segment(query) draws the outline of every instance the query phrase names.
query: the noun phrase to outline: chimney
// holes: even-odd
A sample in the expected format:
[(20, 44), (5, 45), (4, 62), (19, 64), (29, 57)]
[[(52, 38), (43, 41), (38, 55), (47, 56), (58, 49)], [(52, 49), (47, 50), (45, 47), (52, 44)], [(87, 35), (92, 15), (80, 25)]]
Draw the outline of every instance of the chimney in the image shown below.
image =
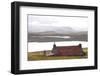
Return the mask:
[(57, 47), (56, 46), (55, 42), (54, 41), (53, 48)]
[(55, 41), (53, 45), (52, 53), (54, 53), (56, 46)]
[(79, 47), (82, 47), (81, 43), (80, 45), (79, 43)]

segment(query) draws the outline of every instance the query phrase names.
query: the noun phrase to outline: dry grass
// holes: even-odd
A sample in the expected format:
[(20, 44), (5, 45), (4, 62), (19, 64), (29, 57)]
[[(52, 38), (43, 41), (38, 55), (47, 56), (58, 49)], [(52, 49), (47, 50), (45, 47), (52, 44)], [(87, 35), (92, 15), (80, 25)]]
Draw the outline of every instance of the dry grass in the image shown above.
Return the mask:
[[(53, 60), (66, 59), (81, 59), (89, 57), (88, 56), (88, 49), (87, 48), (83, 48), (84, 56), (48, 56), (44, 55), (44, 52), (43, 51), (37, 52), (28, 52), (28, 61), (39, 60)], [(46, 51), (49, 53), (51, 51)]]

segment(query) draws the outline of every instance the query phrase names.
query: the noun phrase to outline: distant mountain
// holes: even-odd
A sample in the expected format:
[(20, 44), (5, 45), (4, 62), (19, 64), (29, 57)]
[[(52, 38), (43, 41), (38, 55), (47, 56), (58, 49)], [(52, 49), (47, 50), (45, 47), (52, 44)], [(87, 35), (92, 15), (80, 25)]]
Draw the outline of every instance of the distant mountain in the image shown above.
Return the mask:
[(77, 31), (75, 30), (70, 27), (63, 27), (59, 26), (61, 27), (55, 26), (48, 26), (44, 25), (46, 26), (41, 26), (37, 27), (39, 26), (33, 26), (35, 27), (28, 28), (28, 32), (31, 33), (37, 33), (41, 32), (39, 33), (44, 32), (48, 32), (49, 31), (50, 32), (54, 31), (52, 32), (60, 33), (64, 33), (73, 32)]
[[(31, 42), (45, 42), (60, 41), (87, 41), (88, 37), (87, 39), (88, 35), (88, 31), (83, 31), (75, 30), (69, 27), (60, 27), (54, 26), (56, 27), (52, 26), (50, 27), (46, 28), (48, 27), (40, 27), (35, 29), (35, 26), (34, 29), (36, 30), (29, 31), (28, 34), (28, 41)], [(68, 36), (71, 38), (56, 38), (53, 36)], [(51, 36), (53, 37), (48, 37)]]
[(75, 36), (80, 35), (87, 35), (87, 31), (82, 31), (78, 32), (80, 31), (74, 31), (76, 32), (70, 31), (71, 32), (67, 31), (69, 32), (63, 32), (51, 31), (47, 31), (43, 32), (38, 32), (30, 33), (27, 35), (32, 36), (73, 36), (77, 35)]

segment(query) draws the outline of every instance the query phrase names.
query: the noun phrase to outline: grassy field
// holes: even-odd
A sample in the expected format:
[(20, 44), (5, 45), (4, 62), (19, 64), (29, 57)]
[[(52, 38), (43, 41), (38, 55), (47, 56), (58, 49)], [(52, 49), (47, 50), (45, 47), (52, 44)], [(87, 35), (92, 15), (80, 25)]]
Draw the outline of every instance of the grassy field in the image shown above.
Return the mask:
[[(89, 57), (88, 56), (88, 49), (87, 48), (83, 48), (84, 55), (82, 56), (48, 56), (44, 55), (44, 52), (43, 51), (37, 52), (28, 52), (28, 61), (41, 60), (53, 60), (66, 59), (81, 59)], [(45, 52), (48, 53), (52, 51), (50, 51)]]

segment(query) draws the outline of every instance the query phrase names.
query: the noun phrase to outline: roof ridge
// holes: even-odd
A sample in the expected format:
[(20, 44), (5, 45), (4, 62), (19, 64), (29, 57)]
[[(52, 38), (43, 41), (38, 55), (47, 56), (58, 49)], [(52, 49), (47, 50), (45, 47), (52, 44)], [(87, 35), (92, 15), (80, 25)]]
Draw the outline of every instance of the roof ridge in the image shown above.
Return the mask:
[[(70, 46), (55, 46), (58, 47), (72, 47)], [(79, 46), (80, 45), (76, 45), (74, 46)], [(75, 45), (71, 45), (73, 46)]]

